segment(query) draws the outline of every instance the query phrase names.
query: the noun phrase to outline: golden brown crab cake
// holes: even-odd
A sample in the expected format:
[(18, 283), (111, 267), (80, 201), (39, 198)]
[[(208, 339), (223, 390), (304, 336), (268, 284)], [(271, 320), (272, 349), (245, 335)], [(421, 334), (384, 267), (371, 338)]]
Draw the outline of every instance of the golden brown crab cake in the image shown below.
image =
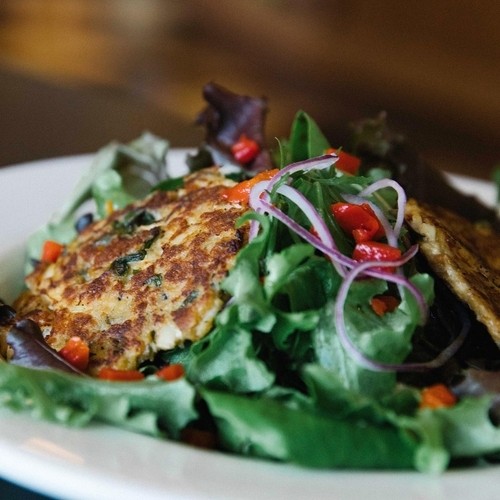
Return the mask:
[(27, 279), (28, 290), (15, 303), (19, 316), (30, 317), (38, 322), (49, 345), (58, 350), (62, 348), (70, 337), (76, 335), (88, 342), (91, 353), (90, 371), (95, 374), (103, 365), (121, 369), (134, 369), (144, 360), (149, 359), (159, 350), (169, 349), (204, 336), (211, 328), (216, 315), (224, 305), (225, 299), (219, 285), (232, 266), (236, 255), (247, 239), (247, 228), (236, 228), (236, 220), (247, 210), (243, 206), (227, 202), (221, 195), (223, 189), (232, 186), (234, 182), (222, 176), (215, 167), (186, 176), (183, 188), (173, 192), (156, 192), (148, 197), (90, 225), (69, 244), (55, 263), (40, 265)]
[(475, 312), (477, 319), (485, 325), (496, 343), (500, 345), (500, 235), (488, 226), (470, 222), (457, 215), (442, 208), (428, 205), (409, 199), (406, 209), (406, 220), (413, 230), (422, 237), (420, 247), (431, 267), (447, 284), (452, 291)]

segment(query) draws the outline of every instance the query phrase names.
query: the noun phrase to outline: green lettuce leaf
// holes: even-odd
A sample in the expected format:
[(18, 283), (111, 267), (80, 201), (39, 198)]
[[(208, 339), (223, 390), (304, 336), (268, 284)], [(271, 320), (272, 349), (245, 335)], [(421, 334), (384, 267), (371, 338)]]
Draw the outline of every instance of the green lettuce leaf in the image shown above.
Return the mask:
[(45, 371), (18, 366), (6, 363), (0, 363), (0, 403), (12, 409), (30, 411), (35, 417), (74, 426), (81, 426), (95, 420), (105, 422), (135, 431), (158, 436), (165, 435), (177, 439), (181, 430), (198, 416), (195, 407), (195, 389), (185, 378), (168, 383), (155, 378), (137, 382), (111, 382), (85, 377), (70, 375), (57, 371)]
[(275, 375), (266, 366), (264, 362), (258, 358), (252, 343), (252, 334), (248, 331), (236, 325), (217, 329), (213, 332), (193, 350), (200, 351), (190, 361), (188, 369), (188, 376), (194, 383), (217, 389), (224, 389), (239, 393), (260, 392), (268, 388), (274, 383)]
[(157, 183), (166, 177), (166, 156), (169, 146), (169, 142), (145, 132), (142, 136), (127, 145), (119, 143), (112, 143), (99, 150), (87, 171), (84, 174), (68, 199), (58, 211), (51, 217), (49, 221), (28, 239), (25, 272), (29, 273), (33, 268), (32, 261), (40, 258), (42, 246), (46, 240), (54, 240), (64, 244), (69, 243), (76, 235), (74, 224), (79, 210), (85, 203), (93, 197), (96, 203), (98, 214), (102, 217), (105, 213), (104, 205), (108, 200), (112, 202), (115, 208), (122, 208), (133, 200), (144, 197)]
[(453, 407), (436, 409), (431, 413), (435, 418), (441, 420), (446, 446), (452, 457), (472, 457), (496, 453), (500, 453), (500, 427), (494, 425), (489, 416), (489, 411), (493, 396), (487, 395), (480, 397), (469, 397), (462, 400)]
[(381, 469), (407, 469), (413, 467), (417, 444), (410, 434), (390, 425), (378, 426), (371, 426), (362, 421), (336, 420), (324, 414), (305, 407), (292, 407), (268, 397), (246, 397), (202, 389), (202, 395), (215, 419), (221, 441), (226, 449), (240, 454), (294, 463), (308, 467), (322, 468)]
[(304, 377), (312, 398), (316, 406), (327, 413), (334, 419), (340, 419), (352, 422), (363, 422), (367, 425), (375, 427), (393, 426), (403, 433), (412, 435), (416, 445), (413, 466), (418, 470), (429, 473), (439, 473), (446, 469), (450, 459), (450, 453), (444, 440), (442, 422), (435, 418), (432, 412), (418, 412), (419, 395), (417, 390), (413, 388), (398, 386), (389, 394), (381, 398), (368, 397), (356, 391), (344, 387), (338, 373), (327, 370), (315, 363), (304, 367)]
[(328, 141), (317, 124), (308, 114), (303, 111), (299, 111), (296, 115), (293, 121), (289, 138), (286, 147), (286, 159), (288, 163), (296, 162), (323, 155), (330, 146)]
[[(363, 280), (353, 283), (345, 305), (345, 320), (347, 333), (360, 351), (372, 359), (387, 363), (401, 363), (410, 352), (412, 334), (420, 322), (419, 310), (414, 298), (405, 288), (401, 303), (396, 310), (381, 317), (375, 314), (370, 305), (370, 299), (375, 295), (385, 292), (387, 288), (385, 281), (375, 280)], [(339, 374), (345, 387), (368, 396), (377, 397), (390, 393), (394, 389), (396, 382), (396, 372), (374, 372), (359, 365), (344, 349), (336, 333), (333, 305), (324, 308), (321, 320), (313, 333), (312, 340), (318, 363), (326, 368)], [(429, 302), (433, 297), (433, 280), (429, 275), (419, 274), (412, 277), (412, 281), (420, 288)]]

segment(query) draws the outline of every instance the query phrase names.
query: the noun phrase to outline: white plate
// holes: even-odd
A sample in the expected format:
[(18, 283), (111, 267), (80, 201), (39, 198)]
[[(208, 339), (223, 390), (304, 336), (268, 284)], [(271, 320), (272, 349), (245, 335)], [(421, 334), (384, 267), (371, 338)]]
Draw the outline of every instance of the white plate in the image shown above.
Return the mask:
[[(454, 470), (437, 477), (410, 472), (344, 472), (307, 470), (291, 466), (203, 451), (102, 425), (94, 425), (79, 430), (32, 419), (27, 415), (0, 409), (0, 476), (45, 494), (61, 498), (103, 499), (118, 498), (122, 500), (142, 498), (153, 499), (282, 499), (375, 499), (400, 498), (426, 500), (461, 499), (489, 500), (498, 497), (500, 467)], [(20, 276), (23, 241), (66, 199), (82, 172), (92, 159), (89, 155), (36, 162), (0, 170), (0, 296), (7, 300), (15, 296), (19, 287), (12, 286)], [(487, 182), (461, 177), (452, 181), (468, 192), (476, 193), (484, 203), (492, 203), (496, 194), (493, 186)], [(185, 156), (184, 151), (174, 151), (168, 156), (172, 165), (179, 164)]]

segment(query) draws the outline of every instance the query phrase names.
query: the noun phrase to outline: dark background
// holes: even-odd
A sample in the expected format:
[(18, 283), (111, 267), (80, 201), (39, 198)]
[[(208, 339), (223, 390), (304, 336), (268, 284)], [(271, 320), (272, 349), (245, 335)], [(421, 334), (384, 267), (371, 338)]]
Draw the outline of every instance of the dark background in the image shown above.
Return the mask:
[(193, 126), (194, 117), (202, 107), (201, 86), (212, 79), (238, 92), (268, 97), (270, 109), (267, 129), (270, 137), (287, 135), (293, 115), (301, 107), (318, 121), (334, 144), (342, 144), (348, 122), (387, 110), (391, 127), (402, 132), (421, 150), (430, 163), (444, 169), (487, 178), (500, 157), (500, 5), (499, 1), (427, 0), (418, 1), (304, 0), (204, 0), (1, 0), (0, 5), (0, 165), (58, 155), (90, 152), (113, 139), (128, 141), (146, 129), (169, 137), (174, 146), (191, 146), (201, 139), (201, 131)]

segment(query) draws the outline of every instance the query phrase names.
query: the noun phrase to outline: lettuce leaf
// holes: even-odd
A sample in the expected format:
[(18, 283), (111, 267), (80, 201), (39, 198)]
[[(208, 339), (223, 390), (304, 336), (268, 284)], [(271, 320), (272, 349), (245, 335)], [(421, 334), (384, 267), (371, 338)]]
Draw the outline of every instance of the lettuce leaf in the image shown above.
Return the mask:
[(500, 452), (500, 427), (493, 424), (489, 414), (493, 396), (487, 395), (479, 397), (468, 397), (463, 399), (454, 407), (438, 409), (432, 412), (434, 418), (441, 420), (446, 446), (452, 457), (471, 457)]
[(105, 215), (105, 204), (108, 200), (112, 202), (115, 208), (122, 208), (133, 200), (144, 197), (153, 187), (167, 176), (166, 163), (166, 156), (169, 146), (168, 141), (159, 138), (149, 133), (145, 133), (129, 144), (111, 143), (98, 151), (91, 165), (82, 177), (65, 204), (51, 217), (49, 221), (28, 239), (25, 273), (29, 273), (33, 268), (32, 262), (40, 258), (42, 246), (46, 240), (54, 240), (64, 244), (68, 243), (76, 236), (75, 221), (78, 212), (85, 203), (94, 197), (98, 213), (101, 217)]
[(70, 375), (59, 371), (39, 370), (5, 363), (0, 363), (0, 403), (12, 409), (29, 411), (36, 417), (73, 426), (81, 426), (93, 421), (102, 421), (138, 432), (159, 436), (178, 438), (181, 430), (198, 416), (195, 406), (195, 389), (185, 378), (169, 383), (155, 379), (148, 379), (138, 382), (111, 382), (85, 377)]
[(188, 375), (191, 381), (211, 388), (230, 390), (237, 393), (243, 393), (260, 392), (272, 386), (276, 376), (268, 369), (263, 361), (258, 358), (252, 343), (252, 336), (250, 332), (236, 325), (217, 329), (194, 349), (199, 352), (189, 364)]
[(391, 425), (371, 426), (360, 420), (337, 420), (313, 408), (290, 406), (267, 396), (249, 397), (202, 389), (202, 394), (209, 407), (210, 412), (214, 415), (220, 438), (225, 448), (240, 454), (289, 462), (308, 467), (322, 468), (379, 469), (407, 469), (413, 467), (418, 444), (410, 434)]
[[(359, 350), (367, 356), (380, 362), (393, 363), (401, 363), (410, 352), (412, 334), (420, 322), (419, 310), (413, 296), (405, 288), (400, 306), (396, 310), (381, 317), (375, 314), (370, 305), (370, 299), (375, 295), (385, 292), (387, 288), (386, 282), (378, 280), (364, 280), (353, 283), (345, 305), (345, 315), (346, 331)], [(320, 365), (339, 374), (345, 387), (368, 396), (377, 397), (390, 393), (396, 385), (396, 372), (374, 372), (359, 365), (344, 349), (336, 333), (333, 305), (323, 310), (318, 326), (313, 333), (312, 340), (317, 360)], [(429, 275), (419, 274), (412, 277), (412, 281), (420, 288), (429, 302), (433, 299), (433, 280)]]

